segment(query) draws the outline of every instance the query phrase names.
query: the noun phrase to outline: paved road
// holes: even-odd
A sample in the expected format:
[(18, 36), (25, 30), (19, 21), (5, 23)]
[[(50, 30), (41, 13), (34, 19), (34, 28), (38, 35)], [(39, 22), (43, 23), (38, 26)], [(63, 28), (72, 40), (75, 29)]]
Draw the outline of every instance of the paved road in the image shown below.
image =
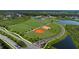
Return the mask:
[(1, 34), (0, 35), (0, 40), (4, 41), (4, 42), (10, 46), (11, 48), (15, 49), (19, 48), (15, 46), (18, 46), (18, 44), (9, 38)]
[[(19, 34), (14, 33), (15, 35), (12, 34), (12, 33), (7, 30), (8, 30), (2, 27), (0, 27), (0, 30), (4, 31), (6, 33), (16, 38), (17, 40), (20, 40), (23, 41), (27, 46), (26, 48), (28, 48), (28, 49), (39, 49), (40, 48), (34, 45), (31, 42), (21, 37)], [(15, 35), (17, 35), (15, 36)]]
[[(13, 34), (6, 29), (2, 27), (0, 27), (0, 31), (1, 30), (10, 35), (14, 37), (19, 40), (23, 41), (27, 46), (26, 48), (31, 49), (38, 49), (42, 48), (42, 45), (41, 44), (47, 43), (49, 41), (53, 39), (59, 38), (60, 37), (64, 35), (65, 31), (64, 27), (62, 25), (58, 25), (61, 27), (61, 31), (58, 35), (50, 37), (50, 38), (45, 39), (38, 41), (34, 43), (32, 43), (29, 41), (23, 38), (18, 34), (14, 33)], [(38, 28), (40, 28), (39, 26)], [(34, 28), (34, 30), (35, 30), (35, 29)]]
[(58, 38), (64, 35), (65, 31), (64, 27), (63, 26), (59, 24), (59, 25), (61, 28), (61, 32), (58, 34), (49, 38), (38, 41), (34, 43), (32, 43), (40, 48), (42, 48), (42, 45), (47, 43), (48, 41), (57, 39)]
[(40, 49), (40, 48), (34, 45), (30, 42), (23, 38), (18, 34), (15, 33), (13, 34), (17, 35), (18, 38), (22, 41), (28, 46), (27, 49)]

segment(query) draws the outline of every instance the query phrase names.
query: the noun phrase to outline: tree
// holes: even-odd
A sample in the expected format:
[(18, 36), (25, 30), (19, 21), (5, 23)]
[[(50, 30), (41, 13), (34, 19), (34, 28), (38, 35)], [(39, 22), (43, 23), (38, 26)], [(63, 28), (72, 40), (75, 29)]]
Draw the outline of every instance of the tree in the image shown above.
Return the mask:
[(20, 39), (17, 43), (18, 45), (24, 48), (25, 47), (27, 47), (27, 45), (22, 41)]

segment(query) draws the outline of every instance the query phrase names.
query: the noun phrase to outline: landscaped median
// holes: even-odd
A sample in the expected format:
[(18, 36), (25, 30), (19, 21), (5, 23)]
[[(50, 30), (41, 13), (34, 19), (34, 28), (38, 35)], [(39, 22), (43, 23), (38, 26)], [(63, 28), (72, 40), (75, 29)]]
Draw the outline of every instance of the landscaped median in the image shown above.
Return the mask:
[(1, 46), (5, 49), (13, 49), (8, 45), (10, 44), (6, 44), (3, 40), (3, 39), (0, 38), (0, 42), (2, 45)]
[(27, 46), (25, 43), (20, 40), (19, 40), (11, 34), (6, 31), (1, 27), (0, 30), (0, 34), (4, 35), (5, 36), (6, 36), (11, 39), (15, 42), (20, 46), (23, 48), (26, 48)]
[[(12, 32), (11, 32), (6, 29), (2, 27), (1, 26), (0, 30), (4, 32), (8, 35), (11, 36), (14, 41), (18, 43), (17, 44), (21, 46), (22, 45), (22, 48), (25, 49), (29, 48), (32, 49), (38, 49), (38, 47), (34, 46), (32, 43), (27, 40), (23, 38), (18, 34), (16, 32), (16, 35), (12, 34)], [(13, 39), (14, 38), (16, 39)], [(21, 45), (20, 44), (21, 42)]]

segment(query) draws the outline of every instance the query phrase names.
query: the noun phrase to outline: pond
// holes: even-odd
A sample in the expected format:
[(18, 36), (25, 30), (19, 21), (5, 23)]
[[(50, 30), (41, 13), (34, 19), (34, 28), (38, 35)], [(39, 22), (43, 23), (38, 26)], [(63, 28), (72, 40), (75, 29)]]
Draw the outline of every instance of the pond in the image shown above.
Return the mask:
[(70, 25), (79, 25), (79, 22), (70, 20), (60, 20), (58, 21), (57, 22), (57, 23)]
[(53, 45), (53, 47), (60, 49), (76, 49), (76, 47), (72, 40), (70, 36), (67, 36), (65, 39)]

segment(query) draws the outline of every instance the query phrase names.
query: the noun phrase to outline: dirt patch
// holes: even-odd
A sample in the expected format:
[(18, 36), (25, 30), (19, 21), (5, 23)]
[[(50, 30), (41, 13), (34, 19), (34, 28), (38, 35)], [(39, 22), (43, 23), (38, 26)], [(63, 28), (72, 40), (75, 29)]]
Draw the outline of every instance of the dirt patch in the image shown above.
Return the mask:
[(34, 31), (36, 32), (34, 33), (40, 33), (38, 34), (43, 33), (46, 31), (43, 29), (38, 29)]

